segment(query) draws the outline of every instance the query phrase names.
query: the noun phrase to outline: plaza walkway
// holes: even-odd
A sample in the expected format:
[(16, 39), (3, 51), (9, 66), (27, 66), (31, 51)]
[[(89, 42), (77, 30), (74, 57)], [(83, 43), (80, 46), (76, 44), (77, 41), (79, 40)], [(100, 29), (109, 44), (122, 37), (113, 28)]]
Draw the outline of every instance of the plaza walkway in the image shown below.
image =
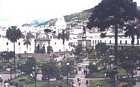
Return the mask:
[(86, 79), (84, 73), (83, 74), (84, 68), (82, 66), (80, 70), (79, 69), (76, 76), (75, 77), (74, 79), (73, 77), (73, 87), (87, 87), (86, 83)]
[[(4, 85), (4, 81), (8, 80), (9, 78), (10, 80), (10, 74), (0, 74), (2, 77), (3, 81), (0, 85), (0, 87), (6, 87)], [(10, 87), (15, 87), (13, 86), (7, 86)], [(14, 75), (11, 76), (14, 77)]]

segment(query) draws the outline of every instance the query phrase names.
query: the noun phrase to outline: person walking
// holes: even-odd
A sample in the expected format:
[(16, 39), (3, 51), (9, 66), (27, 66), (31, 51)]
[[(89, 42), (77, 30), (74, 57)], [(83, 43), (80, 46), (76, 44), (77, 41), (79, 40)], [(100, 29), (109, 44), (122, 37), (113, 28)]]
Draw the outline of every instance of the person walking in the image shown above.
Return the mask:
[(88, 82), (89, 83), (87, 79), (86, 81), (86, 86), (88, 86)]

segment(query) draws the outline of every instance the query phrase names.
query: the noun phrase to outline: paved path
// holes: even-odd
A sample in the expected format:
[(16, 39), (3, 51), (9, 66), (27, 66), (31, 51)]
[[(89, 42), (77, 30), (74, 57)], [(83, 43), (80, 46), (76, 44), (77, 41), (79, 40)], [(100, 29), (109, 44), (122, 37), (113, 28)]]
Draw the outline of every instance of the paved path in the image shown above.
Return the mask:
[[(0, 74), (2, 76), (3, 82), (1, 85), (0, 83), (0, 87), (4, 87), (4, 82), (6, 80), (10, 79), (10, 74)], [(15, 87), (13, 86), (8, 86), (11, 87)], [(14, 75), (11, 76), (14, 77)]]
[(73, 87), (88, 87), (86, 83), (87, 79), (85, 77), (84, 73), (85, 67), (83, 66), (78, 66), (84, 63), (83, 62), (78, 64), (77, 65), (77, 75), (76, 75), (74, 79), (73, 77)]
[(136, 85), (133, 87), (140, 87), (140, 82), (136, 82)]

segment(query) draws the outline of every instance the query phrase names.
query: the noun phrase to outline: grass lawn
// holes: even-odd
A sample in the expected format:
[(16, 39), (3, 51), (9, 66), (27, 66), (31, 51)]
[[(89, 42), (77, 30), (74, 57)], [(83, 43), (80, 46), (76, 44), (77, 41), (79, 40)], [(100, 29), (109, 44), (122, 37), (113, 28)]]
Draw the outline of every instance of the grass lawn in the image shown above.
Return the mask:
[(107, 80), (97, 80), (95, 81), (90, 81), (90, 86), (88, 87), (98, 87), (99, 84), (99, 87), (113, 87), (113, 84)]
[[(48, 85), (48, 81), (37, 81), (36, 85), (38, 86), (36, 87), (52, 87), (60, 86), (67, 87), (67, 81), (65, 80), (60, 80), (58, 81), (50, 81), (50, 82), (49, 86)], [(11, 82), (18, 83), (20, 85), (24, 85), (24, 87), (35, 87), (35, 81), (34, 81), (28, 76), (23, 76), (25, 75), (18, 77)], [(70, 84), (70, 81), (69, 82)]]
[(105, 75), (105, 70), (100, 70), (102, 71), (97, 71), (93, 73), (88, 74), (86, 77), (89, 78), (104, 78), (105, 77), (104, 73)]
[[(53, 87), (60, 86), (67, 87), (66, 81), (62, 80), (63, 81), (51, 81), (49, 86), (48, 86), (48, 82), (44, 81), (38, 81), (36, 86), (38, 87)], [(35, 83), (30, 83), (32, 84), (29, 84), (25, 87), (35, 87)]]

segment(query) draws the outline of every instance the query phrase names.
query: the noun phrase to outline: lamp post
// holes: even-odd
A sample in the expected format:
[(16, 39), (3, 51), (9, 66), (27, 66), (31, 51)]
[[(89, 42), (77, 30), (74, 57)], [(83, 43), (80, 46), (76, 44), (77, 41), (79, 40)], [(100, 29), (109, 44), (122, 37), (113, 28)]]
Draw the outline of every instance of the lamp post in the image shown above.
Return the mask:
[(19, 52), (18, 56), (20, 59), (20, 41), (18, 44), (19, 48)]
[(68, 73), (69, 75), (68, 70), (70, 68), (68, 68), (70, 64), (71, 63), (66, 63), (67, 67), (67, 87), (69, 87), (68, 80)]
[(10, 44), (8, 42), (6, 43), (7, 47), (7, 53), (9, 50), (8, 45)]
[(33, 77), (35, 81), (35, 87), (37, 87), (36, 84), (37, 86), (36, 81), (37, 76), (36, 67), (36, 63), (34, 67), (33, 65)]

